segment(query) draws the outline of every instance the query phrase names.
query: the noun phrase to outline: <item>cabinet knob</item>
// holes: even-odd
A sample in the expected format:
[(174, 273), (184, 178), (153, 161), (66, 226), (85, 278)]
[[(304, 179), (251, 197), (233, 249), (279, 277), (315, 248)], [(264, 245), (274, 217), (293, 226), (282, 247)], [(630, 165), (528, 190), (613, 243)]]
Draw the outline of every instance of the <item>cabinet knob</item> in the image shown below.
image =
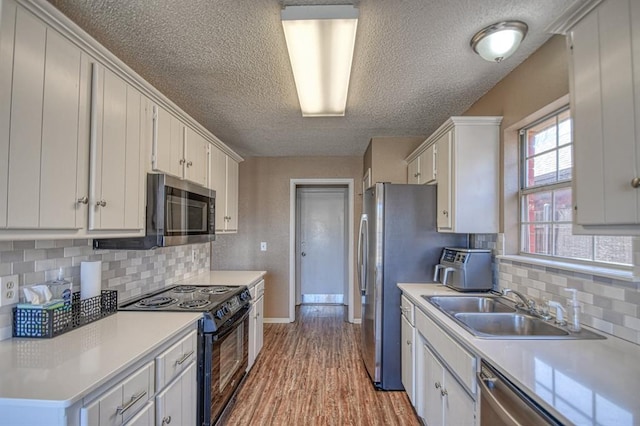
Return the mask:
[(444, 216), (448, 216), (448, 211), (444, 210), (443, 209), (442, 213)]
[(193, 162), (192, 161), (188, 161), (186, 164), (187, 167), (189, 167), (193, 165)]
[(183, 165), (185, 163), (185, 159), (180, 159), (179, 162), (180, 165)]
[(416, 178), (420, 176), (420, 175), (419, 171), (418, 173), (416, 173), (415, 172), (414, 177), (416, 177)]
[(162, 425), (166, 424), (170, 424), (171, 422), (171, 416), (168, 416), (164, 417), (162, 421)]
[(411, 340), (407, 340), (406, 342), (408, 346), (411, 346), (412, 343)]
[(634, 188), (639, 188), (640, 186), (640, 177), (636, 177), (631, 180), (631, 186)]
[(88, 204), (88, 198), (87, 196), (83, 196), (83, 197), (77, 199), (77, 203), (80, 204)]
[(437, 389), (441, 388), (441, 384), (439, 382), (435, 382), (435, 388)]
[(96, 202), (96, 206), (103, 207), (105, 207), (107, 205), (106, 201), (102, 200), (100, 200)]
[(448, 396), (448, 393), (446, 389), (442, 388), (440, 392), (442, 397), (446, 396), (447, 394)]

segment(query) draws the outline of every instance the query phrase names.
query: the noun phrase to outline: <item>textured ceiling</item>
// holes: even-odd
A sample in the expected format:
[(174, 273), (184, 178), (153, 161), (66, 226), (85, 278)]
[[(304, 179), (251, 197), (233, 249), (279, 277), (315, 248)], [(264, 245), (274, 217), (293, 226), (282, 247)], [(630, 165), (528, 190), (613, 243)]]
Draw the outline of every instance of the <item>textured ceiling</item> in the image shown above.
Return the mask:
[[(451, 115), (459, 115), (547, 40), (546, 26), (575, 0), (356, 0), (360, 12), (346, 116), (327, 118), (303, 118), (300, 111), (280, 20), (282, 5), (341, 3), (327, 1), (225, 0), (48, 0), (233, 149), (245, 156), (363, 155), (370, 138), (377, 136), (427, 136)], [(505, 19), (519, 19), (529, 24), (529, 33), (519, 50), (510, 58), (499, 64), (487, 63), (472, 52), (468, 43), (475, 32), (488, 25)]]

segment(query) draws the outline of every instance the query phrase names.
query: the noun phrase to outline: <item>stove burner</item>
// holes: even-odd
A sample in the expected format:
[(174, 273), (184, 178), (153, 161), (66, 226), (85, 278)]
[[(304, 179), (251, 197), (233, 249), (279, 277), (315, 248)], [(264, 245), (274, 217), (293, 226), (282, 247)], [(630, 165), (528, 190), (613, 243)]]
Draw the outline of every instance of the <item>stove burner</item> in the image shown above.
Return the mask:
[(191, 293), (195, 291), (197, 287), (193, 286), (179, 286), (174, 288), (171, 291), (175, 293)]
[(196, 299), (194, 300), (190, 300), (179, 303), (178, 306), (182, 308), (190, 309), (194, 309), (201, 308), (211, 303), (207, 300), (203, 299)]
[(201, 293), (210, 294), (222, 294), (226, 293), (231, 290), (230, 289), (226, 287), (208, 287), (200, 290)]
[(177, 302), (177, 299), (169, 297), (163, 296), (154, 297), (143, 299), (136, 303), (136, 306), (140, 307), (151, 308), (156, 308), (168, 306), (173, 304)]

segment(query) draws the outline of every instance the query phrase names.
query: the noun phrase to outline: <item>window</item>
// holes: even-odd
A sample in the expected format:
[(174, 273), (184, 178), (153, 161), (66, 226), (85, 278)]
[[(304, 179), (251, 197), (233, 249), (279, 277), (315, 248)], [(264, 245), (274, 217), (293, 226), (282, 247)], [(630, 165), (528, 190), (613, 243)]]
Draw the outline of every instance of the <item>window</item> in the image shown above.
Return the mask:
[(573, 146), (570, 111), (565, 107), (539, 120), (520, 130), (521, 152), (521, 184), (520, 188), (521, 228), (520, 248), (522, 253), (582, 260), (587, 261), (628, 265), (632, 263), (631, 237), (619, 237), (572, 235), (572, 150)]

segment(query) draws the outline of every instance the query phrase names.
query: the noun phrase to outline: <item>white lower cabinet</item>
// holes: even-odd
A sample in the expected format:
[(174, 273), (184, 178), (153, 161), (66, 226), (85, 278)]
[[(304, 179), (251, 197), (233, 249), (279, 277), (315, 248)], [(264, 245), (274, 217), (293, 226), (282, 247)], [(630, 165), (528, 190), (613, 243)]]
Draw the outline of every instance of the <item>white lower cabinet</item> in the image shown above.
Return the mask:
[(415, 405), (415, 382), (414, 378), (415, 372), (415, 347), (416, 333), (414, 325), (414, 306), (406, 297), (402, 296), (401, 301), (401, 377), (402, 383), (409, 398), (411, 403)]
[(249, 371), (255, 362), (262, 348), (264, 339), (264, 332), (263, 330), (264, 320), (263, 316), (264, 312), (264, 280), (262, 280), (252, 288), (250, 290), (253, 302), (250, 313), (249, 328), (248, 364), (247, 371)]
[(180, 425), (195, 425), (196, 421), (197, 400), (196, 393), (196, 366), (195, 362), (191, 362), (187, 368), (171, 383), (162, 391), (157, 395), (155, 403), (156, 409), (156, 426), (163, 426), (171, 424)]
[[(197, 419), (197, 369), (196, 360), (197, 330), (190, 330), (146, 358), (147, 363), (128, 373), (123, 373), (123, 377), (113, 383), (107, 383), (92, 394), (84, 398), (80, 410), (80, 426), (133, 426), (174, 425), (195, 426)], [(65, 424), (76, 425), (75, 420)]]
[(427, 425), (434, 425), (471, 426), (475, 425), (475, 402), (426, 345), (422, 345), (422, 368), (424, 372), (420, 385), (423, 409), (421, 414)]
[(477, 388), (476, 378), (477, 358), (453, 339), (421, 310), (415, 309), (415, 323), (416, 335), (414, 343), (416, 347), (415, 359), (414, 380), (415, 391), (413, 403), (419, 417), (429, 426), (444, 425), (457, 426), (476, 425), (478, 407), (476, 402)]

